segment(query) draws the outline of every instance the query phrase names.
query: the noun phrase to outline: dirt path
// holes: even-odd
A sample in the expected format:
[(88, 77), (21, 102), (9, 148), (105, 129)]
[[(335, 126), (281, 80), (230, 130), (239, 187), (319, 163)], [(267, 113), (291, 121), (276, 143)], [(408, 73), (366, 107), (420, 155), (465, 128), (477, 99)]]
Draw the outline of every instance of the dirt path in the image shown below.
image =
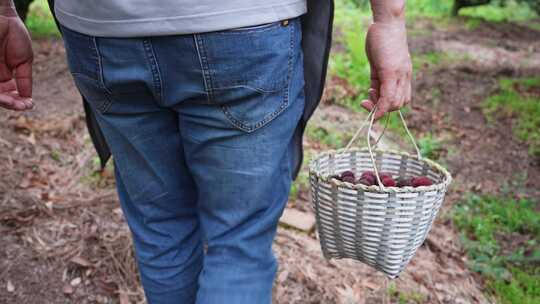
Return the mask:
[[(482, 112), (482, 102), (497, 91), (499, 79), (505, 77), (531, 77), (540, 75), (540, 32), (525, 27), (512, 24), (491, 24), (487, 23), (472, 31), (458, 30), (448, 32), (436, 31), (432, 32), (433, 39), (413, 39), (411, 44), (422, 53), (434, 51), (458, 54), (463, 58), (451, 62), (426, 73), (420, 73), (416, 83), (415, 114), (411, 116), (412, 126), (418, 133), (435, 132), (437, 137), (445, 139), (446, 152), (450, 151), (445, 156), (461, 190), (471, 190), (488, 194), (497, 194), (502, 186), (520, 178), (524, 178), (523, 184), (531, 197), (540, 197), (540, 160), (527, 154), (527, 146), (512, 135), (512, 118), (502, 119), (489, 123)], [(438, 91), (437, 98), (432, 97), (434, 88)]]
[[(59, 41), (39, 41), (35, 43), (36, 57), (36, 110), (28, 113), (0, 112), (0, 195), (0, 249), (0, 292), (0, 303), (141, 303), (143, 298), (138, 283), (129, 234), (118, 205), (110, 168), (100, 174), (95, 172), (97, 164), (84, 124), (82, 105), (66, 68), (63, 49)], [(460, 200), (462, 192), (472, 189), (494, 192), (514, 169), (528, 171), (530, 187), (540, 189), (538, 165), (521, 153), (523, 145), (513, 140), (507, 128), (488, 125), (477, 107), (478, 103), (495, 90), (494, 76), (536, 74), (540, 68), (536, 63), (539, 46), (529, 42), (533, 38), (540, 42), (536, 32), (514, 31), (504, 27), (481, 26), (471, 36), (434, 30), (431, 36), (412, 39), (413, 50), (420, 53), (441, 49), (451, 49), (456, 52), (495, 54), (477, 59), (471, 55), (473, 63), (449, 65), (417, 75), (415, 115), (411, 116), (413, 129), (418, 132), (436, 131), (452, 145), (459, 148), (459, 153), (448, 156), (448, 164), (456, 179), (456, 185), (446, 201), (446, 207)], [(397, 296), (389, 300), (386, 289), (398, 289), (401, 296), (413, 303), (488, 303), (481, 292), (481, 285), (467, 269), (464, 256), (450, 221), (443, 215), (437, 221), (428, 239), (404, 273), (397, 281), (390, 283), (380, 274), (361, 264), (348, 261), (327, 261), (323, 259), (314, 233), (307, 234), (280, 228), (274, 246), (281, 264), (275, 287), (276, 303), (381, 303), (383, 298), (396, 303)], [(335, 106), (324, 106), (317, 110), (322, 122), (339, 116), (350, 131), (362, 116)], [(432, 115), (433, 99), (429, 93), (434, 86), (441, 90), (438, 108), (441, 115)], [(505, 45), (492, 48), (489, 36), (507, 35), (508, 40)], [(290, 205), (309, 213), (308, 196), (300, 196), (300, 200)], [(529, 63), (514, 68), (515, 55)], [(316, 143), (307, 141), (306, 146), (316, 148)], [(500, 60), (501, 56), (512, 60)]]

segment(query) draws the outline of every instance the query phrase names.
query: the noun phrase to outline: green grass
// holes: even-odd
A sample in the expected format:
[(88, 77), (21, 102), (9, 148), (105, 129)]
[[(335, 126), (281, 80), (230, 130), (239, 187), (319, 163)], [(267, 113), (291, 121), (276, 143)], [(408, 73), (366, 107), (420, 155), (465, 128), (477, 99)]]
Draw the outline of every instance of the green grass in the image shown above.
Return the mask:
[(523, 22), (522, 25), (523, 25), (530, 28), (531, 29), (538, 31), (540, 31), (540, 22)]
[(448, 65), (454, 63), (459, 62), (463, 63), (471, 60), (466, 54), (459, 54), (451, 52), (443, 52), (433, 51), (429, 52), (420, 54), (416, 54), (412, 57), (413, 67), (413, 71), (417, 71), (421, 69), (425, 70), (434, 68), (438, 66), (444, 65)]
[(433, 160), (438, 160), (440, 156), (442, 145), (441, 141), (435, 137), (430, 133), (427, 133), (427, 134), (420, 138), (417, 142), (418, 145), (422, 156)]
[[(500, 197), (470, 195), (464, 202), (455, 207), (453, 211), (454, 222), (461, 233), (462, 242), (469, 256), (471, 269), (483, 275), (490, 293), (501, 303), (521, 304), (528, 303), (540, 303), (540, 267), (538, 263), (540, 259), (540, 250), (538, 242), (540, 238), (540, 213), (535, 210), (536, 204), (532, 201), (524, 199), (515, 199), (507, 193)], [(512, 248), (504, 248), (503, 239), (514, 239), (518, 236), (524, 241), (514, 251), (505, 254), (503, 250), (508, 251)]]
[(351, 139), (351, 135), (340, 132), (333, 130), (328, 130), (323, 127), (319, 126), (314, 126), (310, 124), (307, 126), (306, 133), (307, 137), (315, 142), (322, 144), (332, 149), (337, 149), (345, 147), (350, 140)]
[(310, 186), (309, 177), (309, 173), (308, 166), (310, 161), (312, 160), (314, 151), (313, 150), (305, 149), (304, 152), (304, 157), (301, 171), (296, 179), (292, 184), (291, 189), (289, 195), (289, 200), (294, 200), (298, 199), (298, 194), (301, 192), (307, 192)]
[(80, 182), (90, 186), (94, 188), (106, 188), (110, 187), (111, 183), (114, 183), (114, 159), (111, 160), (110, 159), (102, 172), (99, 157), (95, 156), (92, 160), (88, 162), (85, 166), (88, 166), (88, 174), (82, 176)]
[[(515, 136), (529, 145), (529, 153), (532, 155), (540, 156), (540, 93), (540, 77), (532, 77), (534, 78), (516, 79), (504, 78), (499, 80), (499, 90), (496, 94), (486, 99), (483, 104), (484, 112), (488, 120), (492, 121), (501, 115), (516, 117), (512, 130)], [(536, 93), (532, 93), (535, 89)]]
[(394, 282), (391, 282), (388, 288), (387, 292), (390, 297), (395, 300), (400, 304), (420, 304), (427, 303), (427, 296), (419, 292), (414, 291), (408, 292), (404, 292), (399, 290)]
[(370, 83), (370, 68), (368, 59), (365, 50), (365, 42), (367, 26), (369, 22), (369, 11), (358, 7), (352, 1), (336, 1), (335, 22), (342, 35), (336, 36), (336, 42), (340, 44), (345, 48), (345, 52), (334, 52), (330, 62), (330, 72), (339, 77), (347, 80), (349, 84), (360, 92), (353, 102), (355, 103), (367, 97), (367, 93)]
[(465, 16), (484, 19), (484, 20), (492, 22), (510, 22), (525, 21), (539, 17), (538, 16), (535, 11), (531, 9), (528, 5), (514, 1), (508, 1), (505, 6), (500, 6), (496, 4), (485, 5), (473, 7), (464, 8), (460, 10), (460, 15)]
[(30, 32), (33, 37), (57, 37), (60, 35), (57, 28), (53, 18), (51, 14), (46, 0), (37, 0), (32, 3), (26, 22), (26, 25)]
[(468, 30), (473, 30), (477, 28), (482, 24), (483, 20), (482, 18), (477, 18), (471, 17), (473, 18), (468, 18), (465, 22), (465, 28)]
[(428, 0), (407, 0), (406, 13), (409, 18), (413, 18), (418, 16), (439, 17), (446, 17), (450, 15), (452, 5), (452, 1)]
[(537, 267), (532, 274), (521, 270), (517, 268), (512, 268), (511, 270), (514, 279), (509, 282), (504, 282), (500, 280), (496, 281), (490, 281), (487, 286), (502, 296), (498, 297), (500, 304), (535, 304), (540, 303), (540, 271)]

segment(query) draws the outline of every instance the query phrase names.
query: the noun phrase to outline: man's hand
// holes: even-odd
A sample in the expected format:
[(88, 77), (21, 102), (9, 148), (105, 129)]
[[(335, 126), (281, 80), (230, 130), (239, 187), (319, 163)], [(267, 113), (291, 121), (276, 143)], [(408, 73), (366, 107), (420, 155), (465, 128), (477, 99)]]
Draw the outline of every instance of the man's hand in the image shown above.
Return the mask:
[(22, 111), (33, 108), (32, 98), (32, 67), (33, 55), (30, 37), (24, 25), (18, 16), (11, 0), (8, 1), (0, 0), (0, 106), (9, 109)]
[(375, 120), (381, 118), (385, 113), (399, 109), (411, 101), (411, 88), (412, 66), (407, 43), (407, 38), (404, 17), (404, 10), (405, 0), (371, 0), (374, 17), (374, 23), (370, 25), (366, 40), (366, 52), (371, 66), (371, 85), (368, 92), (369, 96), (367, 100), (362, 101), (362, 106), (370, 111), (376, 106)]

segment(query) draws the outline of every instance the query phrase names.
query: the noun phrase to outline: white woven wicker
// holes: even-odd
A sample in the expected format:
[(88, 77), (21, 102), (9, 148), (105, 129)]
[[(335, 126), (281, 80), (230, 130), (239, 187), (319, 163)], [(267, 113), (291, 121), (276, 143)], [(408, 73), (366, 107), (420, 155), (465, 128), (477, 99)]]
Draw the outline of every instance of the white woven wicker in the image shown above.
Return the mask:
[[(367, 264), (386, 274), (390, 278), (396, 278), (406, 266), (426, 237), (442, 203), (451, 178), (450, 174), (443, 167), (432, 161), (421, 157), (419, 150), (405, 123), (402, 113), (399, 113), (404, 126), (416, 149), (417, 155), (391, 150), (372, 150), (369, 138), (374, 119), (372, 111), (366, 121), (360, 128), (345, 149), (325, 152), (315, 158), (309, 165), (313, 207), (316, 213), (317, 229), (323, 253), (326, 258), (351, 258)], [(380, 182), (379, 171), (389, 172), (394, 177), (428, 176), (435, 183), (431, 186), (414, 187), (384, 187)], [(374, 171), (380, 185), (368, 186), (343, 182), (331, 177), (347, 170), (353, 171), (357, 176), (368, 170)], [(348, 149), (364, 127), (368, 120), (370, 122), (368, 132), (368, 147), (363, 149)]]

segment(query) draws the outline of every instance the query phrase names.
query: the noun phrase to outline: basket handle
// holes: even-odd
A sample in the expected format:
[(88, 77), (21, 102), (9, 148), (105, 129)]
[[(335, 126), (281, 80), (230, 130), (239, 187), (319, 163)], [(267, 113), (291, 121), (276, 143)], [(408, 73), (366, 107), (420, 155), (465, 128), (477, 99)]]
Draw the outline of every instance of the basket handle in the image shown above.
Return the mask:
[[(367, 133), (367, 145), (370, 156), (376, 177), (382, 192), (384, 190), (384, 186), (381, 181), (372, 150), (376, 147), (380, 140), (383, 136), (386, 130), (388, 125), (389, 117), (390, 113), (385, 114), (387, 115), (386, 119), (385, 126), (381, 134), (376, 141), (373, 147), (371, 145), (370, 135), (372, 131), (374, 120), (375, 115), (374, 114), (377, 110), (377, 106), (375, 106), (358, 129), (354, 135), (344, 149), (345, 152), (349, 150), (352, 144), (355, 142), (359, 135), (368, 123), (369, 122), (368, 132)], [(415, 149), (418, 159), (422, 159), (421, 153), (415, 140), (407, 125), (402, 112), (401, 109), (397, 111), (403, 126)]]

